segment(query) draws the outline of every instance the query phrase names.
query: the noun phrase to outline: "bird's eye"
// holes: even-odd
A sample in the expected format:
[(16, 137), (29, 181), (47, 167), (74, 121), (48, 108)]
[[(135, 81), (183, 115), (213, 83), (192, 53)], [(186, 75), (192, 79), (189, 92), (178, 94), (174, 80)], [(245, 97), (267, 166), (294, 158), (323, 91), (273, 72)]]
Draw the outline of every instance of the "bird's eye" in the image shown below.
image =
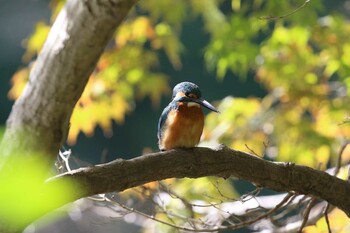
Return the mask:
[(193, 99), (197, 99), (198, 97), (194, 94), (193, 93), (189, 93), (187, 96)]

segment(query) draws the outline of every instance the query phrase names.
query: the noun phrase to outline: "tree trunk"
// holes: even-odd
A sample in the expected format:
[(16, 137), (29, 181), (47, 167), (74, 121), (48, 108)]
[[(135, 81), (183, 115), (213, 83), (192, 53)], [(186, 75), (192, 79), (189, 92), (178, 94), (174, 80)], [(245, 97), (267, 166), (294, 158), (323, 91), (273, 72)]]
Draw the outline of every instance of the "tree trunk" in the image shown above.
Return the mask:
[[(21, 96), (15, 103), (8, 119), (5, 133), (0, 146), (0, 173), (4, 171), (4, 167), (12, 166), (15, 177), (16, 165), (8, 165), (9, 158), (23, 155), (27, 157), (37, 155), (42, 156), (42, 161), (52, 161), (56, 156), (60, 147), (66, 139), (69, 128), (69, 121), (74, 107), (81, 95), (92, 71), (106, 46), (115, 31), (137, 0), (68, 0), (53, 25), (46, 41), (30, 73), (29, 80)], [(8, 223), (5, 219), (0, 217), (0, 232), (21, 232), (23, 227)], [(46, 163), (45, 167), (49, 170), (51, 163)], [(0, 184), (6, 184), (5, 180)]]
[(10, 155), (19, 151), (30, 154), (37, 153), (54, 158), (60, 146), (66, 139), (69, 127), (69, 121), (74, 107), (83, 92), (86, 83), (106, 45), (111, 38), (116, 28), (122, 21), (137, 0), (92, 0), (82, 1), (68, 0), (55, 21), (42, 50), (30, 74), (29, 80), (22, 94), (14, 105), (7, 122), (7, 128), (1, 145), (2, 155)]

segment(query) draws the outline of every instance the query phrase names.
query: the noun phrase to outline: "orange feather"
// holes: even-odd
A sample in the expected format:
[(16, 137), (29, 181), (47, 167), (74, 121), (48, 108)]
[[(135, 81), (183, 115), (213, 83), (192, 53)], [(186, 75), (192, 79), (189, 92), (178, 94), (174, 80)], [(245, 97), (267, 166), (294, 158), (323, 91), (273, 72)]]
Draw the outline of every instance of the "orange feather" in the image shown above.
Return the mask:
[(200, 106), (194, 106), (188, 107), (187, 103), (178, 103), (178, 110), (172, 110), (169, 114), (166, 121), (166, 128), (163, 139), (160, 143), (160, 147), (165, 150), (169, 150), (175, 148), (190, 148), (196, 146), (199, 142), (203, 130), (204, 124), (204, 116), (202, 110)]

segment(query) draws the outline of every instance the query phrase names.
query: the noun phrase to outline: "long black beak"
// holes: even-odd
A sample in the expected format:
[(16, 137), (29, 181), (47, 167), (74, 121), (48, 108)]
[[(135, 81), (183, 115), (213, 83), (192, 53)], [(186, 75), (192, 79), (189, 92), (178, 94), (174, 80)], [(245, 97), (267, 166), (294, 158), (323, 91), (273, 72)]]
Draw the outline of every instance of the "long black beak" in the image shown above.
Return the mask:
[(208, 109), (217, 113), (220, 113), (216, 108), (207, 101), (201, 98), (197, 99), (192, 99), (192, 101), (197, 103)]

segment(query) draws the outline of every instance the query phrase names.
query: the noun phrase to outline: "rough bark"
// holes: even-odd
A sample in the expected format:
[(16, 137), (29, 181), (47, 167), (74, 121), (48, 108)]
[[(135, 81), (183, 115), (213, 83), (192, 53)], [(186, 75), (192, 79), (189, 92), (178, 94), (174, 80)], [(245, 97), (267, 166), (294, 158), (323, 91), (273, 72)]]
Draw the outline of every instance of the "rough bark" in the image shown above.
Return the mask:
[(30, 154), (37, 153), (48, 155), (52, 157), (56, 155), (61, 144), (65, 141), (69, 127), (69, 120), (75, 105), (82, 93), (90, 75), (94, 68), (100, 56), (117, 27), (137, 0), (68, 0), (55, 21), (42, 50), (30, 74), (29, 81), (20, 97), (15, 103), (8, 119), (5, 135), (1, 146), (3, 155), (10, 155), (18, 151), (25, 151)]
[(251, 182), (258, 186), (265, 187), (278, 191), (294, 191), (298, 193), (315, 196), (327, 201), (333, 205), (341, 209), (350, 217), (350, 183), (333, 176), (325, 172), (320, 171), (304, 166), (287, 163), (270, 162), (244, 152), (232, 150), (224, 146), (220, 146), (214, 149), (206, 148), (196, 148), (185, 150), (181, 149), (155, 153), (142, 156), (127, 160), (119, 159), (109, 163), (75, 170), (58, 176), (50, 181), (53, 183), (57, 180), (68, 178), (72, 179), (78, 182), (84, 191), (84, 196), (115, 191), (118, 192), (153, 181), (169, 178), (181, 178), (185, 177), (196, 178), (206, 176), (216, 176), (225, 178), (232, 177), (246, 180)]

